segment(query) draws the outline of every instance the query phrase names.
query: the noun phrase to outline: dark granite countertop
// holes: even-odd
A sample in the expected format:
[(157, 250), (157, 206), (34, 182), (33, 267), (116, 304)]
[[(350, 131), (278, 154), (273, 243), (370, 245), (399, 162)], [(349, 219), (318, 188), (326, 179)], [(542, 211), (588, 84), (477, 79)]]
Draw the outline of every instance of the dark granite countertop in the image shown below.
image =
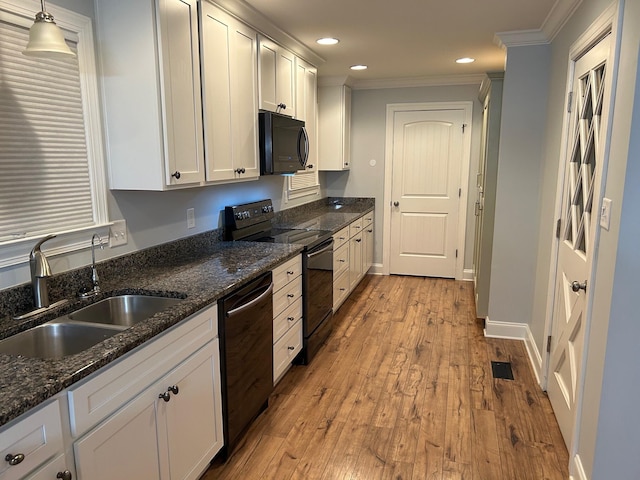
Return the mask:
[[(16, 313), (23, 313), (30, 293), (30, 286), (26, 285), (0, 292), (0, 339), (74, 311), (88, 304), (110, 296), (122, 294), (152, 294), (183, 298), (183, 301), (121, 332), (80, 353), (57, 359), (37, 359), (0, 354), (0, 426), (7, 423), (184, 319), (215, 302), (238, 287), (299, 253), (303, 247), (294, 245), (242, 242), (221, 242), (214, 231), (149, 249), (98, 264), (101, 280), (102, 294), (90, 300), (76, 300), (54, 310), (27, 320), (17, 321), (12, 318)], [(278, 227), (337, 231), (374, 209), (374, 200), (369, 198), (326, 198), (318, 201), (278, 213), (273, 221)], [(87, 267), (51, 278), (50, 290), (52, 302), (61, 298), (73, 298), (79, 287), (90, 277)]]
[[(240, 242), (218, 242), (208, 255), (199, 254), (194, 258), (177, 258), (165, 265), (149, 265), (129, 271), (121, 280), (115, 280), (122, 276), (104, 275), (111, 278), (102, 282), (103, 294), (92, 301), (116, 294), (158, 294), (177, 297), (187, 296), (183, 301), (121, 332), (80, 353), (57, 359), (37, 359), (0, 354), (0, 425), (3, 425), (160, 333), (201, 309), (206, 307), (244, 283), (271, 269), (300, 252), (301, 247), (292, 245)], [(18, 325), (23, 329), (50, 320), (86, 305), (87, 301), (76, 301), (61, 308)], [(6, 316), (0, 320), (0, 339), (16, 331), (16, 321)]]

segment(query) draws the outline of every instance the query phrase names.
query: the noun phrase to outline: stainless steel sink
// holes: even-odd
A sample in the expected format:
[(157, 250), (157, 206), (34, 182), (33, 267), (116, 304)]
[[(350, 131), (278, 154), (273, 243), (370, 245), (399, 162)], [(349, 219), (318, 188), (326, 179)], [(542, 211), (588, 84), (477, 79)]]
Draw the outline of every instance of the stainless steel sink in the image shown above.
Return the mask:
[(52, 321), (19, 333), (0, 341), (0, 353), (38, 358), (59, 358), (81, 352), (123, 330), (122, 328), (83, 324), (68, 323)]
[(181, 299), (153, 296), (139, 295), (121, 295), (104, 299), (70, 314), (68, 316), (71, 320), (83, 322), (106, 324), (123, 326), (128, 327), (146, 319), (159, 312), (182, 301)]

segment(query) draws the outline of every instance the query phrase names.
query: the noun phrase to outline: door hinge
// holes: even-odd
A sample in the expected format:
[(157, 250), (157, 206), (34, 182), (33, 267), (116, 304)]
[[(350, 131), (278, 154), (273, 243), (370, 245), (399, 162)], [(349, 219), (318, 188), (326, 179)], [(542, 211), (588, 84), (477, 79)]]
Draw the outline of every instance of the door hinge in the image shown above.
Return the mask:
[(462, 193), (462, 189), (460, 187), (459, 189), (459, 198), (460, 198)]
[(550, 353), (551, 349), (552, 336), (548, 336), (547, 340), (547, 344), (546, 349), (547, 353)]
[(560, 238), (561, 226), (561, 219), (559, 219), (557, 220), (556, 229), (556, 238), (558, 239)]
[(568, 94), (567, 105), (567, 112), (571, 112), (572, 104), (573, 92), (569, 92)]
[(455, 254), (455, 258), (458, 258), (458, 249), (456, 249)]
[(466, 130), (467, 125), (468, 124), (464, 123), (462, 125), (462, 131), (463, 135), (465, 132), (465, 128)]

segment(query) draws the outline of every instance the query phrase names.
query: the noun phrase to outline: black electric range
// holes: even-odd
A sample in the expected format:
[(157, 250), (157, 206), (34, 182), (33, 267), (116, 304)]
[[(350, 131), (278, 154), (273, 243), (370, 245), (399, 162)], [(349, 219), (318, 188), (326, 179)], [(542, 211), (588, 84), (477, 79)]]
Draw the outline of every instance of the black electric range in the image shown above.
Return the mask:
[(303, 316), (303, 348), (295, 363), (308, 364), (318, 351), (331, 332), (332, 328), (333, 298), (333, 240), (331, 231), (294, 229), (281, 229), (273, 226), (271, 222), (274, 217), (273, 203), (270, 199), (257, 202), (225, 207), (225, 215), (224, 236), (226, 240), (236, 240), (294, 244), (303, 246), (302, 258)]

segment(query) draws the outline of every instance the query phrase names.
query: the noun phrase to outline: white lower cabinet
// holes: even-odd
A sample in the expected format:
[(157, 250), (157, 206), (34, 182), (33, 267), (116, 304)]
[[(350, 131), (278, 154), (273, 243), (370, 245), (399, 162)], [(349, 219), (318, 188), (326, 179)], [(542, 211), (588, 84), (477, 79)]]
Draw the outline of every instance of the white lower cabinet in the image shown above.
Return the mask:
[(374, 235), (373, 224), (374, 212), (372, 211), (355, 220), (334, 235), (333, 294), (333, 311), (336, 312), (350, 294), (356, 287), (368, 271), (373, 262), (373, 241)]
[(217, 306), (213, 305), (198, 312), (161, 335), (71, 388), (68, 392), (71, 433), (78, 479), (95, 480), (119, 478), (136, 479), (160, 479), (181, 480), (198, 478), (223, 445), (219, 341), (217, 337)]
[(200, 476), (222, 445), (222, 428), (216, 412), (220, 411), (219, 345), (216, 339), (210, 342), (164, 377), (145, 390), (116, 413), (75, 443), (74, 447), (77, 471), (80, 478), (95, 480), (119, 478), (168, 478), (174, 480), (196, 479)]
[(291, 366), (293, 360), (302, 349), (303, 332), (302, 325), (302, 260), (300, 255), (277, 267), (272, 271), (274, 285), (273, 304), (273, 379), (274, 385), (281, 379)]
[(58, 473), (62, 474), (68, 470), (73, 470), (72, 466), (73, 462), (66, 459), (63, 453), (64, 447), (59, 400), (56, 400), (26, 416), (16, 423), (2, 430), (0, 434), (0, 480), (15, 480), (28, 478), (41, 479), (48, 478), (55, 479)]

